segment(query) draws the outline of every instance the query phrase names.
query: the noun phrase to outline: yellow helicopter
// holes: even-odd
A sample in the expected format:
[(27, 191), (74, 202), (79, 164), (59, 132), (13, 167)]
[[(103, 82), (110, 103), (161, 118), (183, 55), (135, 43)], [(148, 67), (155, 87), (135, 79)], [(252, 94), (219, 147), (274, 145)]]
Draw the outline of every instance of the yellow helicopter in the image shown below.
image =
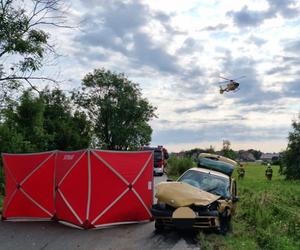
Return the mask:
[(222, 82), (219, 82), (220, 88), (220, 94), (223, 94), (225, 92), (229, 92), (231, 91), (236, 92), (240, 89), (239, 88), (240, 83), (235, 80), (237, 80), (245, 77), (246, 76), (242, 76), (235, 79), (229, 79), (224, 77), (218, 76), (221, 78), (227, 81)]

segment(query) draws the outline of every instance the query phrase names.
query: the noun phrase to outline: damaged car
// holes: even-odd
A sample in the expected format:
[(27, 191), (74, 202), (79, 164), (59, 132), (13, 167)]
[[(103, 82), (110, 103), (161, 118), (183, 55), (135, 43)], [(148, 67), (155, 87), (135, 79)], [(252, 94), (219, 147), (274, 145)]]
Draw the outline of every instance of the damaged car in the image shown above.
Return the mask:
[(156, 187), (157, 189), (156, 195), (157, 203), (153, 205), (151, 210), (155, 223), (155, 228), (160, 231), (167, 227), (173, 227), (181, 229), (193, 228), (200, 229), (215, 229), (224, 234), (229, 230), (231, 217), (234, 213), (235, 209), (235, 204), (238, 199), (236, 182), (232, 177), (232, 173), (237, 163), (229, 159), (226, 162), (220, 159), (207, 158), (203, 155), (198, 157), (198, 168), (192, 168), (183, 173), (176, 181), (159, 183)]

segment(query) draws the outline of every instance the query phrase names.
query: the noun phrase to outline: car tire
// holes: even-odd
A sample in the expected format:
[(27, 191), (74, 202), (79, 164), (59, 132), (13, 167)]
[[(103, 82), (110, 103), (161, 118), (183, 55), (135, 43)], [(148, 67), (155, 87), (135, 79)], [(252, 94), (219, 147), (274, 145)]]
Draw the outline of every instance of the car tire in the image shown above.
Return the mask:
[(228, 211), (227, 209), (221, 214), (220, 215), (220, 232), (222, 235), (226, 235), (230, 230), (231, 226), (231, 218), (229, 214), (228, 216)]
[(164, 225), (163, 224), (156, 221), (155, 220), (155, 224), (154, 224), (156, 232), (160, 233), (161, 232), (164, 230)]

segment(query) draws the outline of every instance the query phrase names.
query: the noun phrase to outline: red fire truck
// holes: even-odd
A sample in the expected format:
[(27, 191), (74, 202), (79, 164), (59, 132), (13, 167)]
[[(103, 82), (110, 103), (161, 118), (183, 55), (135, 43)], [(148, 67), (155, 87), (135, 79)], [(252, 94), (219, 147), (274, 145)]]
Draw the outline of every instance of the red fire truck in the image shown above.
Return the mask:
[(154, 152), (154, 169), (153, 171), (154, 175), (158, 175), (162, 176), (166, 171), (167, 165), (167, 160), (169, 157), (169, 155), (167, 149), (162, 146), (158, 146), (156, 147), (144, 147), (143, 150), (153, 150)]

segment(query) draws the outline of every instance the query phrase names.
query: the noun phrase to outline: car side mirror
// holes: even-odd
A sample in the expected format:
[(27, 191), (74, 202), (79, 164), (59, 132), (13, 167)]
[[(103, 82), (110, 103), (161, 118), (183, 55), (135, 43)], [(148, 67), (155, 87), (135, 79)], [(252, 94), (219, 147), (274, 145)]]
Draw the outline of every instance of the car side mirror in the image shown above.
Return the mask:
[(173, 182), (173, 180), (171, 179), (167, 179), (167, 182)]
[(233, 196), (232, 198), (232, 202), (236, 202), (239, 201), (239, 197), (237, 196)]

